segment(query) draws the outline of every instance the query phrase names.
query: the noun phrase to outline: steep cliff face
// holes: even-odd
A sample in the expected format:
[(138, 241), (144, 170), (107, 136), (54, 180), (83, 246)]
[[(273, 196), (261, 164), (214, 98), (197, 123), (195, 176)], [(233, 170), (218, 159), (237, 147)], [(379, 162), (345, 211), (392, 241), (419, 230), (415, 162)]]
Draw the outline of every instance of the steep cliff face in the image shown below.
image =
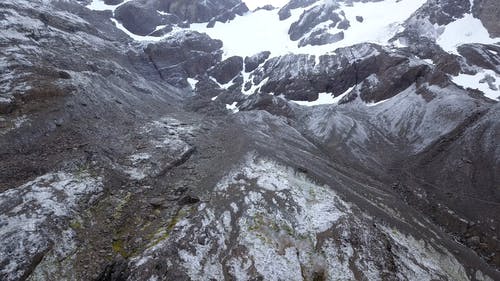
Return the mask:
[(495, 1), (489, 0), (483, 0), (481, 1), (474, 1), (474, 5), (472, 11), (475, 16), (480, 19), (484, 26), (493, 37), (500, 37), (500, 32), (497, 19), (500, 15), (500, 9)]
[[(241, 15), (248, 11), (248, 7), (239, 0), (220, 0), (198, 1), (194, 0), (186, 1), (158, 0), (132, 0), (115, 6), (114, 17), (126, 28), (133, 33), (139, 35), (148, 35), (159, 36), (169, 31), (176, 26), (187, 26), (191, 23), (207, 22), (211, 21), (212, 26), (216, 21), (225, 22), (232, 19), (237, 15)], [(157, 26), (161, 26), (162, 32), (158, 32)]]
[(241, 1), (167, 1), (163, 0), (99, 1), (3, 0), (0, 7), (0, 280), (498, 280), (500, 261), (500, 194), (498, 190), (500, 165), (499, 51), (498, 22), (494, 1), (427, 1), (393, 0), (367, 1), (293, 0), (279, 9), (268, 8), (250, 12)]

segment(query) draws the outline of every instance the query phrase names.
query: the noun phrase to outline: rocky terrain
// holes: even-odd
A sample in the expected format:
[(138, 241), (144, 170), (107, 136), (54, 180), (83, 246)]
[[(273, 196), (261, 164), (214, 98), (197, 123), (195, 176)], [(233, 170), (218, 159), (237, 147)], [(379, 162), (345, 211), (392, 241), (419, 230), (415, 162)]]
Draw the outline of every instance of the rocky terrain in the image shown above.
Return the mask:
[(2, 0), (0, 10), (0, 280), (463, 280), (500, 280), (500, 79), (500, 8), (494, 0), (292, 0), (281, 8), (269, 6), (251, 12), (241, 0)]

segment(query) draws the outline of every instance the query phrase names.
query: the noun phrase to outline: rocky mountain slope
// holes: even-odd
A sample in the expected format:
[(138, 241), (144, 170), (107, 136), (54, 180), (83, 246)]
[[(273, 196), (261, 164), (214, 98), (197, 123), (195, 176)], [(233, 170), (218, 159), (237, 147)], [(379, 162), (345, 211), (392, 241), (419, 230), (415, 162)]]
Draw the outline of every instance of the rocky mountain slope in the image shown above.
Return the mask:
[(0, 280), (500, 280), (500, 145), (500, 43), (499, 6), (488, 0), (292, 0), (280, 9), (269, 6), (251, 12), (240, 0), (179, 1), (168, 0), (2, 0), (0, 10)]

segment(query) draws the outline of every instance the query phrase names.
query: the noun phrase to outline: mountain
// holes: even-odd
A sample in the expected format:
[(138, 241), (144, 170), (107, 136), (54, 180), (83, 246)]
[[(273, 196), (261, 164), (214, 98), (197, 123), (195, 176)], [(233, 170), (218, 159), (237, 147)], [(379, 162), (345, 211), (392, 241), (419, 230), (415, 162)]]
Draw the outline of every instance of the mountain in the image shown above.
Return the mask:
[(495, 0), (292, 0), (282, 7), (267, 6), (251, 11), (239, 0), (2, 0), (0, 10), (0, 280), (462, 280), (500, 280), (500, 144), (500, 9)]

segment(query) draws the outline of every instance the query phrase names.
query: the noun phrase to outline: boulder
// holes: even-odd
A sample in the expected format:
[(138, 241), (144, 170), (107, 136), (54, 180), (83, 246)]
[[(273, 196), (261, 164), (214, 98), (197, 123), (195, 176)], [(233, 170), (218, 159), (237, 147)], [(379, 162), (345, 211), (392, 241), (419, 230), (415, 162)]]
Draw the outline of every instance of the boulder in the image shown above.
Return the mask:
[(123, 2), (123, 0), (104, 0), (104, 3), (108, 5), (117, 5)]
[(240, 73), (243, 69), (243, 58), (238, 56), (233, 56), (223, 61), (215, 66), (208, 71), (209, 75), (213, 76), (219, 83), (224, 84), (229, 82)]
[(144, 50), (146, 55), (160, 74), (161, 78), (176, 86), (184, 87), (188, 86), (186, 78), (204, 74), (210, 68), (221, 60), (221, 54), (220, 49), (222, 46), (222, 41), (211, 39), (208, 35), (190, 31), (176, 33), (160, 42), (149, 44)]
[(147, 35), (155, 31), (156, 27), (162, 23), (162, 17), (157, 12), (153, 4), (153, 0), (142, 1), (135, 0), (126, 3), (118, 7), (115, 12), (115, 18), (120, 22), (121, 22), (126, 29), (135, 34), (143, 36)]
[(251, 72), (254, 70), (261, 64), (266, 60), (268, 59), (271, 53), (269, 51), (266, 51), (259, 53), (249, 57), (245, 57), (244, 64), (245, 62), (245, 72)]
[(180, 18), (191, 23), (196, 22), (207, 22), (216, 17), (226, 14), (226, 17), (230, 17), (236, 14), (242, 14), (249, 9), (239, 0), (215, 0), (207, 1), (185, 0), (158, 0), (158, 9), (161, 11), (174, 14)]
[(289, 31), (290, 39), (294, 41), (298, 40), (306, 34), (314, 29), (318, 24), (326, 22), (331, 21), (330, 27), (335, 27), (342, 20), (339, 15), (335, 11), (339, 8), (338, 4), (322, 4), (324, 5), (319, 5), (312, 8), (303, 12), (298, 21), (294, 22), (290, 27)]
[(500, 37), (500, 26), (499, 22), (500, 14), (500, 6), (497, 0), (476, 0), (473, 9), (473, 15), (481, 20), (484, 26), (488, 31), (491, 38)]
[(318, 30), (311, 33), (310, 36), (304, 38), (299, 41), (299, 47), (301, 47), (309, 45), (323, 45), (338, 42), (344, 39), (344, 32), (342, 31), (339, 32), (334, 34), (329, 33), (324, 30)]
[(500, 74), (500, 47), (495, 45), (473, 44), (465, 44), (458, 47), (457, 49), (460, 54), (461, 55), (466, 58), (468, 64), (476, 66), (483, 68), (492, 70)]

